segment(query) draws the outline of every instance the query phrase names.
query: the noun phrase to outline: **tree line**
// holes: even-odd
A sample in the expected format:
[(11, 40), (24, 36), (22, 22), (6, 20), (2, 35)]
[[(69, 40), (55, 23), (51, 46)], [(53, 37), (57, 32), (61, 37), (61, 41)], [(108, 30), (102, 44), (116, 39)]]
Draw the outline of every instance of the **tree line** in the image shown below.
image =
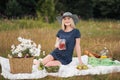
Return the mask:
[(49, 22), (53, 22), (55, 20), (55, 16), (58, 15), (62, 15), (63, 12), (68, 11), (69, 11), (78, 15), (79, 15), (79, 17), (83, 19), (96, 18), (105, 18), (116, 19), (120, 19), (120, 0), (0, 0), (0, 18), (10, 18), (8, 19), (15, 18), (22, 18), (26, 17), (33, 18), (40, 18), (44, 20), (45, 21)]

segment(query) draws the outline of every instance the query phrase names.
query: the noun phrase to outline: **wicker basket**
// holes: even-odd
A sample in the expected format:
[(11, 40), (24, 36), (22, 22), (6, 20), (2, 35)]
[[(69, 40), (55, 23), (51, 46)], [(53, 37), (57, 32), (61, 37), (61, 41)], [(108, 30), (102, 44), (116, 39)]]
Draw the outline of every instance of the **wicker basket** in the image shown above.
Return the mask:
[(10, 69), (11, 73), (15, 74), (18, 73), (31, 73), (32, 72), (32, 68), (33, 62), (34, 57), (29, 57), (31, 58), (9, 58), (10, 65)]
[[(100, 58), (101, 55), (100, 52), (105, 46), (106, 48), (106, 45), (102, 44), (96, 44), (96, 45), (90, 48), (84, 49), (84, 54), (89, 55), (87, 56), (93, 57)], [(111, 51), (108, 47), (107, 48), (109, 52), (109, 56), (110, 58)], [(107, 56), (108, 56), (108, 55), (107, 54)]]

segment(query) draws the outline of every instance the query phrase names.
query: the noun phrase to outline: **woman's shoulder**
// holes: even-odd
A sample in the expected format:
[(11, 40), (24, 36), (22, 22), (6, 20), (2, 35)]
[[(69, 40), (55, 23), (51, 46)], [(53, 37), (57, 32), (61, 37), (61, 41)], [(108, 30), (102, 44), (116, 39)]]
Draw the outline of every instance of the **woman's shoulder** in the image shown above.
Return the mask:
[(62, 32), (64, 30), (60, 29), (59, 28), (58, 32)]
[(79, 31), (79, 29), (77, 28), (74, 29), (77, 31)]
[(63, 31), (64, 30), (60, 29), (56, 32), (59, 34), (63, 32)]
[(75, 32), (79, 32), (81, 31), (77, 28), (75, 28), (74, 30)]
[(80, 30), (76, 28), (75, 27), (74, 33), (77, 34), (81, 34)]

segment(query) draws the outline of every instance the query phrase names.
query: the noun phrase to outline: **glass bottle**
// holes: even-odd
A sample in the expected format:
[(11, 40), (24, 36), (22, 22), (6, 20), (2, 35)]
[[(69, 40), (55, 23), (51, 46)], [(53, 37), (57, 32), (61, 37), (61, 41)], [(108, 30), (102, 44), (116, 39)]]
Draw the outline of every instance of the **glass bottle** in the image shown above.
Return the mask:
[(66, 50), (66, 40), (64, 39), (60, 39), (59, 45), (59, 49), (62, 50)]

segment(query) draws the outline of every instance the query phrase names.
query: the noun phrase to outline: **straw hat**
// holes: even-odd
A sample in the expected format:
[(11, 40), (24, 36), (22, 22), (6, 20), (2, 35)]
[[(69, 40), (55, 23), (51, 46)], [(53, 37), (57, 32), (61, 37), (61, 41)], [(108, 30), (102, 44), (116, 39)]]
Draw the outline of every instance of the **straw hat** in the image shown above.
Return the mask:
[(72, 12), (66, 12), (61, 16), (56, 17), (56, 18), (60, 24), (62, 23), (62, 19), (65, 17), (71, 17), (73, 20), (75, 24), (79, 22), (79, 19), (77, 15), (75, 14), (70, 13)]

